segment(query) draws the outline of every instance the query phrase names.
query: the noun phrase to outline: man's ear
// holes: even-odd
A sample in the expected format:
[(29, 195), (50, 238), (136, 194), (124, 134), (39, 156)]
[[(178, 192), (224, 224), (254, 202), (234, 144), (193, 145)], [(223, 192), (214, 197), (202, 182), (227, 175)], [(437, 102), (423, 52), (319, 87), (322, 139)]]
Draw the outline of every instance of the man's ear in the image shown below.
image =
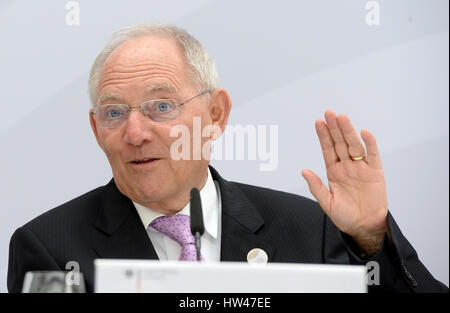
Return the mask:
[(209, 113), (211, 120), (211, 124), (217, 126), (221, 129), (221, 133), (223, 133), (227, 124), (232, 105), (231, 100), (228, 94), (225, 89), (215, 89), (212, 94), (210, 100)]
[(103, 146), (99, 138), (99, 136), (96, 123), (93, 112), (93, 109), (90, 109), (89, 112), (90, 123), (98, 144), (103, 151)]

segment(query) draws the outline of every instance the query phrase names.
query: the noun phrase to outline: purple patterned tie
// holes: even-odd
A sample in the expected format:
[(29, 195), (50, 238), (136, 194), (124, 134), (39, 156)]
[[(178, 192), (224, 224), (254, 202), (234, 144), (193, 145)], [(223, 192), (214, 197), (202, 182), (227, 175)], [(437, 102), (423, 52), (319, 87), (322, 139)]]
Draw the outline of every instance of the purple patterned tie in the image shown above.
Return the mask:
[[(182, 261), (196, 261), (196, 256), (195, 239), (190, 230), (190, 217), (186, 215), (180, 214), (175, 215), (167, 216), (162, 216), (157, 218), (148, 225), (153, 228), (179, 243), (182, 247), (181, 254), (179, 260)], [(204, 261), (203, 255), (200, 260)]]

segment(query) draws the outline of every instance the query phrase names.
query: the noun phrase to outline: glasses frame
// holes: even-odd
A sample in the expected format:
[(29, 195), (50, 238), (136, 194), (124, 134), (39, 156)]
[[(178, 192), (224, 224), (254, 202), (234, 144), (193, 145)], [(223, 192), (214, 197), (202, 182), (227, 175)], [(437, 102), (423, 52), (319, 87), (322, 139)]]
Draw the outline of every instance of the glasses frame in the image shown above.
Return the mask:
[[(133, 109), (140, 109), (141, 113), (145, 116), (154, 121), (150, 116), (146, 115), (144, 112), (144, 105), (150, 102), (154, 102), (164, 100), (169, 100), (177, 102), (177, 100), (173, 99), (154, 99), (143, 102), (142, 104), (135, 106), (130, 106), (126, 104), (122, 103), (119, 104), (124, 105), (129, 109), (127, 109), (126, 114), (128, 114), (127, 118), (125, 121), (128, 119), (130, 111)], [(187, 103), (194, 99), (212, 91), (213, 90), (204, 90), (198, 94), (178, 104), (175, 105), (177, 109)], [(96, 116), (94, 111), (96, 108), (102, 106), (98, 104), (97, 105), (97, 106), (93, 108), (90, 112), (92, 116)], [(120, 124), (121, 125), (110, 127), (105, 127), (108, 128), (115, 128), (120, 127), (124, 123)], [(170, 119), (166, 121), (171, 121), (175, 119)], [(156, 122), (161, 123), (160, 121), (155, 121)], [(104, 127), (106, 126), (101, 126)]]

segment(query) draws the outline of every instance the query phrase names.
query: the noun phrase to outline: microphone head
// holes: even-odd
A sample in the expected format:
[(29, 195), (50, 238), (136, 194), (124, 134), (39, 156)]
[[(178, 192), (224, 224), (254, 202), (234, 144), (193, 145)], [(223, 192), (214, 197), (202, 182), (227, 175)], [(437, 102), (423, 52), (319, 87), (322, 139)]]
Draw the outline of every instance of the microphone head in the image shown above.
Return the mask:
[(196, 188), (192, 188), (190, 194), (190, 220), (191, 232), (195, 237), (195, 233), (198, 232), (202, 235), (203, 235), (205, 229), (204, 226), (202, 208), (199, 190)]

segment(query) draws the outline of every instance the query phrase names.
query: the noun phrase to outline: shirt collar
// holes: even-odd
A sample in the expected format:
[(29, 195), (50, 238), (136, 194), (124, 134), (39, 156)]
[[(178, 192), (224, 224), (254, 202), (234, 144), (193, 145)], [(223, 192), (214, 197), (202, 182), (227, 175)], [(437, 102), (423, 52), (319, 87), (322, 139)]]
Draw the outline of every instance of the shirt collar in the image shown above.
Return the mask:
[[(200, 196), (202, 204), (203, 218), (204, 219), (205, 231), (214, 238), (217, 238), (218, 232), (218, 219), (219, 203), (218, 190), (217, 190), (208, 167), (207, 175), (208, 175), (206, 183), (200, 191)], [(140, 217), (145, 229), (147, 229), (149, 224), (155, 219), (165, 214), (144, 206), (136, 202), (132, 201)], [(190, 216), (190, 203), (188, 202), (184, 208), (175, 214), (182, 214)]]

